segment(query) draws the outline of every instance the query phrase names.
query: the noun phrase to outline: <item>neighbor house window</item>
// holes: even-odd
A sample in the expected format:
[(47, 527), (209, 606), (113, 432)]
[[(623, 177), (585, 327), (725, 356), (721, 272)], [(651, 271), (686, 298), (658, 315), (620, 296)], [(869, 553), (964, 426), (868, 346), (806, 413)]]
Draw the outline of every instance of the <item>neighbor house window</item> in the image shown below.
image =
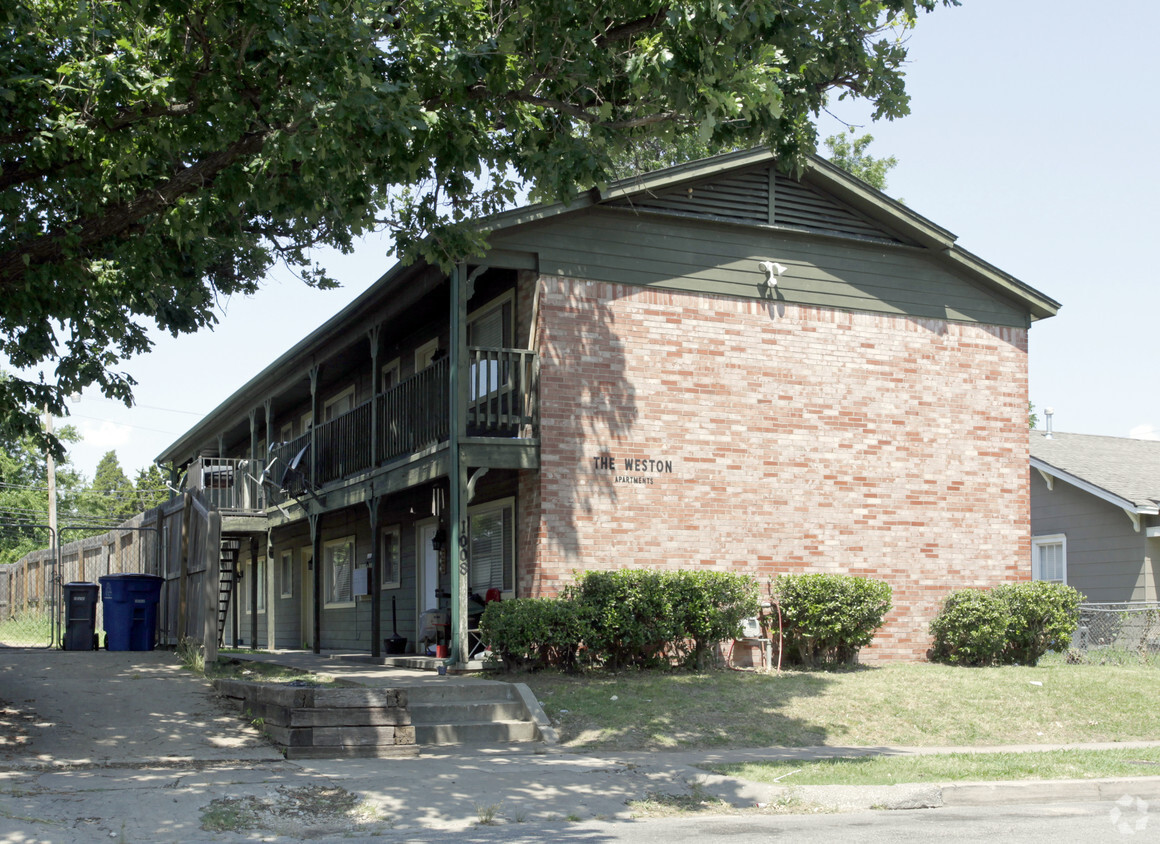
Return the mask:
[(1036, 537), (1032, 538), (1032, 579), (1037, 580), (1066, 583), (1066, 537), (1063, 533)]
[(352, 588), (352, 572), (354, 560), (354, 536), (325, 542), (323, 550), (323, 556), (325, 576), (325, 606), (348, 606), (354, 603)]
[(469, 582), (471, 591), (483, 594), (490, 588), (497, 588), (504, 592), (511, 592), (514, 587), (514, 500), (509, 498), (469, 508)]
[(401, 584), (401, 555), (400, 550), (401, 530), (400, 526), (394, 525), (383, 529), (381, 536), (381, 556), (382, 576), (381, 589), (387, 589), (399, 588)]
[(280, 558), (280, 586), (282, 598), (293, 598), (293, 552), (288, 550), (281, 552)]

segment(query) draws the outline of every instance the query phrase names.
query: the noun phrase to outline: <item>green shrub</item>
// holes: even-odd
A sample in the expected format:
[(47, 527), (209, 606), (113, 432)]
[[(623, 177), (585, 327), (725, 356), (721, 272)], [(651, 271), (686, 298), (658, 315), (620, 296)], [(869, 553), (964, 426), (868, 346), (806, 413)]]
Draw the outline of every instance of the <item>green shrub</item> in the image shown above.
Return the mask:
[(672, 643), (673, 652), (688, 666), (703, 669), (708, 664), (710, 652), (716, 643), (739, 637), (742, 619), (756, 616), (760, 608), (759, 589), (752, 577), (726, 572), (700, 570), (667, 572), (664, 578), (665, 588), (672, 593), (671, 602), (674, 614), (673, 625), (675, 638)]
[(592, 571), (583, 573), (575, 586), (568, 590), (567, 597), (580, 605), (589, 627), (586, 643), (591, 656), (613, 670), (629, 667), (643, 668), (663, 664), (665, 651), (675, 637), (673, 591), (665, 588), (665, 571), (620, 569), (611, 571)]
[(579, 645), (586, 638), (587, 628), (578, 605), (572, 602), (545, 598), (524, 598), (489, 603), (481, 616), (480, 625), (482, 639), (502, 661), (506, 670), (533, 670), (546, 667), (556, 667), (566, 670), (575, 670)]
[(1010, 614), (1005, 646), (999, 658), (1003, 662), (1034, 666), (1043, 655), (1050, 651), (1064, 651), (1069, 647), (1079, 621), (1079, 607), (1082, 597), (1074, 588), (1062, 584), (1042, 581), (1000, 584), (991, 593), (1006, 603)]
[(868, 644), (891, 608), (892, 593), (888, 584), (883, 581), (841, 574), (811, 573), (777, 576), (772, 585), (781, 610), (783, 638), (783, 657), (810, 667), (846, 664), (852, 662), (860, 648)]
[(930, 631), (934, 639), (932, 658), (949, 663), (972, 666), (990, 665), (998, 659), (1006, 645), (1011, 612), (1007, 602), (992, 592), (970, 588), (954, 591), (945, 598), (938, 613), (930, 624)]
[(961, 589), (948, 595), (930, 627), (934, 642), (932, 657), (948, 663), (977, 666), (997, 663), (1035, 665), (1046, 652), (1067, 650), (1078, 623), (1081, 595), (1074, 589), (1063, 584), (1036, 581), (1000, 584), (989, 591), (974, 589)]

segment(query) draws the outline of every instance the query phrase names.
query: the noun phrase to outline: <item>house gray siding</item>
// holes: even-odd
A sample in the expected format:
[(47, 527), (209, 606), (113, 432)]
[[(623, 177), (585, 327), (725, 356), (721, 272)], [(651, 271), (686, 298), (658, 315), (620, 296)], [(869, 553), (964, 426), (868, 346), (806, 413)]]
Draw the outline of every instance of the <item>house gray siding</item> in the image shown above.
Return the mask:
[(1058, 534), (1066, 535), (1067, 582), (1083, 594), (1086, 601), (1099, 603), (1156, 600), (1154, 580), (1147, 561), (1147, 542), (1143, 529), (1137, 533), (1123, 509), (1057, 478), (1054, 482), (1054, 490), (1049, 490), (1041, 474), (1034, 468), (1031, 472), (1031, 537)]

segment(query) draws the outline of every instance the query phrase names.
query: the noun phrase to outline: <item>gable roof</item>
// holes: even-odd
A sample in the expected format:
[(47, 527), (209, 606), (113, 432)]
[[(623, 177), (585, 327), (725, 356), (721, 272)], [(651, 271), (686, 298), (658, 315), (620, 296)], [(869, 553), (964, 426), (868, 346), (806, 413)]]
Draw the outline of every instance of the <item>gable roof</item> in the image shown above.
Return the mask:
[(623, 207), (635, 210), (765, 226), (776, 230), (795, 231), (851, 238), (868, 242), (920, 248), (951, 271), (963, 275), (1025, 309), (1032, 321), (1056, 315), (1061, 304), (957, 245), (957, 236), (817, 155), (809, 156), (800, 180), (777, 171), (775, 154), (766, 147), (723, 154), (631, 177), (585, 193), (573, 202), (522, 207), (490, 218), (484, 225), (496, 232), (594, 206)]
[(1160, 514), (1160, 441), (1055, 432), (1049, 439), (1044, 431), (1032, 431), (1030, 441), (1032, 467), (1049, 476), (1063, 480), (1111, 503), (1136, 513)]

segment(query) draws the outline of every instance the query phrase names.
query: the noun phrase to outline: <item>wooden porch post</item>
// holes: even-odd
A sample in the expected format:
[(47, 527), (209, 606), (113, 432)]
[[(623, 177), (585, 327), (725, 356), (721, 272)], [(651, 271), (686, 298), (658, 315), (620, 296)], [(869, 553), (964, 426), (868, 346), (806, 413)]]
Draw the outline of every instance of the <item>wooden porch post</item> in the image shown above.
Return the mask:
[(308, 515), (312, 545), (313, 567), (312, 589), (313, 593), (313, 636), (312, 649), (315, 654), (320, 653), (322, 591), (321, 586), (321, 572), (323, 563), (321, 552), (321, 540), (319, 523), (320, 513), (312, 513)]
[(465, 668), (468, 658), (468, 638), (467, 585), (468, 577), (467, 532), (465, 502), (466, 470), (460, 450), (460, 440), (466, 433), (465, 401), (466, 378), (466, 266), (458, 265), (452, 269), (450, 277), (449, 406), (450, 415), (449, 438), (449, 543), (451, 587), (451, 655), (453, 663)]
[(381, 599), (382, 566), (381, 553), (381, 543), (379, 535), (380, 525), (379, 505), (382, 497), (373, 495), (365, 502), (368, 506), (372, 549), (370, 582), (371, 612), (371, 655), (375, 658), (382, 656)]

